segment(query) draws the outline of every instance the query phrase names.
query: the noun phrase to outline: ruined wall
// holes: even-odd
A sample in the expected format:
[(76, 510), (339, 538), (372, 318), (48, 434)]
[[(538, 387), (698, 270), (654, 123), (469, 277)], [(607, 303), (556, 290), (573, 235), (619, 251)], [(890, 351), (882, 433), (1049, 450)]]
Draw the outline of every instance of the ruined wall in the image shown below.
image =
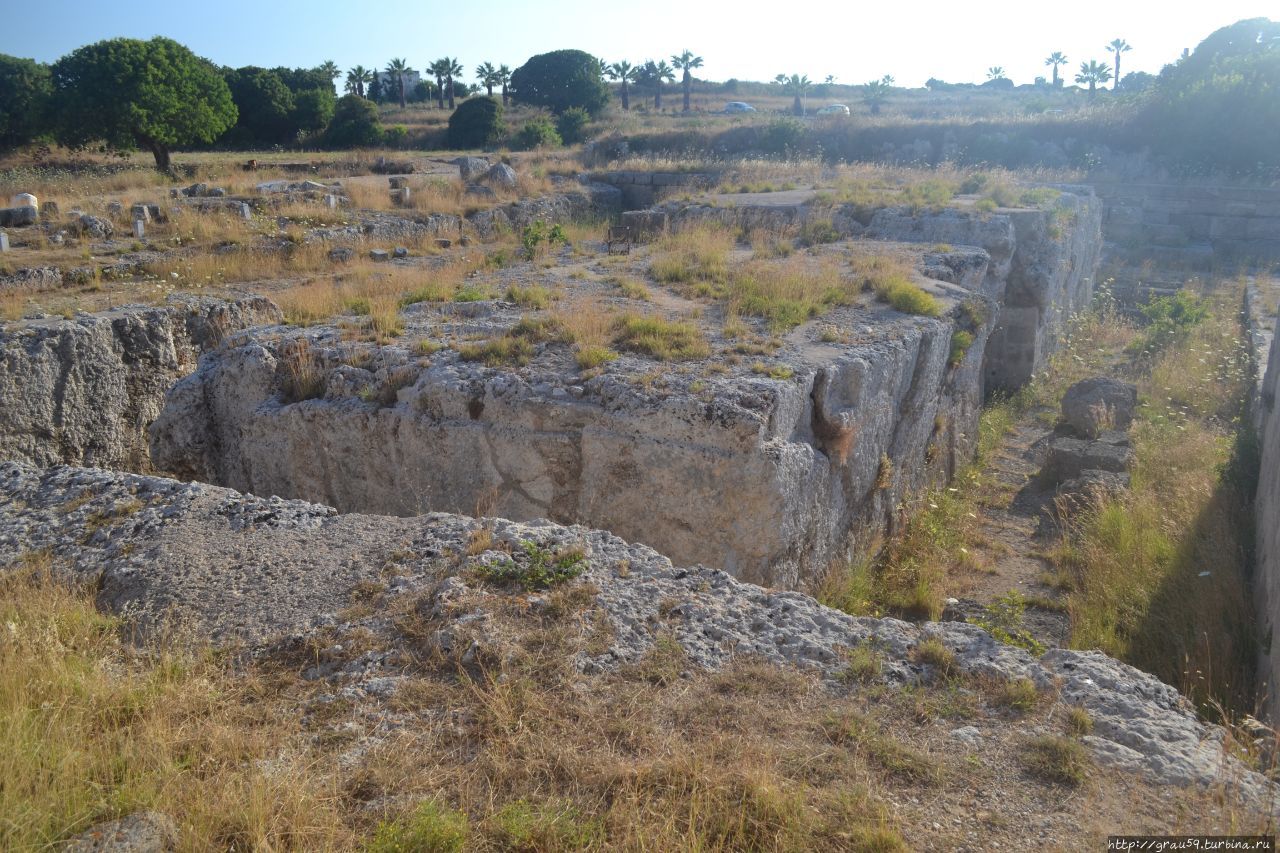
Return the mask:
[(1104, 204), (1103, 235), (1119, 257), (1135, 250), (1143, 259), (1207, 268), (1208, 264), (1235, 260), (1280, 261), (1280, 188), (1229, 187), (1170, 184), (1097, 183), (1094, 187)]
[(166, 393), (177, 379), (194, 369), (199, 351), (220, 342), (228, 333), (248, 326), (281, 321), (279, 309), (266, 298), (255, 297), (228, 304), (207, 298), (159, 308), (124, 308), (100, 314), (27, 321), (0, 328), (0, 458), (44, 465), (63, 463), (150, 471), (146, 428), (160, 411)]
[(1260, 694), (1266, 696), (1267, 710), (1273, 722), (1280, 719), (1280, 634), (1277, 630), (1280, 625), (1280, 405), (1276, 402), (1280, 394), (1280, 337), (1271, 341), (1269, 357), (1257, 405), (1261, 463), (1256, 505), (1257, 533), (1257, 568), (1255, 579), (1259, 617), (1259, 633), (1264, 639), (1264, 646), (1260, 651), (1259, 674), (1266, 687)]
[(719, 181), (719, 175), (710, 173), (644, 171), (619, 170), (593, 173), (588, 177), (591, 182), (610, 185), (621, 192), (621, 202), (623, 210), (634, 210), (651, 207), (672, 194), (694, 190), (704, 191), (714, 186)]

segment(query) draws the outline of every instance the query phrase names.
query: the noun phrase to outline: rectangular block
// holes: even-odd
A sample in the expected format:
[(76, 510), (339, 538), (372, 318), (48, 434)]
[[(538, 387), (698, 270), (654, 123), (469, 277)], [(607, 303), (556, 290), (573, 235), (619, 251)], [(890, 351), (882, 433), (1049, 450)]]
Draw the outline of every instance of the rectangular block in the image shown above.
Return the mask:
[(9, 251), (10, 247), (8, 235), (4, 232), (0, 232), (0, 253)]

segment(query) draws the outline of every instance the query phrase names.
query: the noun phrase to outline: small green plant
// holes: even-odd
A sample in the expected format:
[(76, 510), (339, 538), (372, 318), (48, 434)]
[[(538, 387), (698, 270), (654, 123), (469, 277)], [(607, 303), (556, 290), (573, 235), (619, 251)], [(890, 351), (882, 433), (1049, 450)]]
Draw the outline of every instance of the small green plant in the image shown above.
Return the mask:
[(752, 372), (758, 375), (764, 375), (774, 379), (784, 380), (794, 377), (794, 369), (786, 365), (777, 364), (773, 365), (767, 365), (762, 362), (757, 362), (752, 365)]
[(531, 541), (524, 541), (522, 547), (524, 560), (506, 559), (495, 563), (487, 564), (480, 569), (480, 576), (484, 580), (497, 585), (517, 585), (527, 590), (544, 590), (577, 577), (586, 569), (585, 555), (581, 549), (575, 548), (552, 553)]
[(618, 358), (618, 353), (607, 347), (596, 345), (592, 345), (579, 348), (575, 357), (578, 367), (585, 370), (595, 368)]
[(696, 326), (689, 322), (673, 322), (654, 316), (624, 315), (614, 323), (615, 342), (622, 348), (663, 361), (674, 361), (704, 358), (710, 354), (710, 347)]
[(522, 308), (534, 310), (541, 310), (549, 307), (553, 297), (551, 291), (544, 287), (536, 285), (532, 285), (524, 287), (511, 286), (505, 294), (505, 300), (511, 302)]
[(1025, 768), (1033, 774), (1047, 780), (1077, 787), (1084, 781), (1091, 766), (1091, 760), (1085, 748), (1078, 742), (1066, 737), (1054, 735), (1041, 735), (1028, 740), (1022, 744), (1020, 758)]
[(991, 213), (997, 210), (999, 206), (996, 201), (990, 198), (984, 198), (977, 201), (974, 205), (974, 209), (981, 213)]
[(998, 642), (1026, 649), (1038, 657), (1046, 652), (1045, 646), (1026, 629), (1024, 621), (1026, 600), (1018, 590), (1011, 590), (984, 607), (984, 615), (968, 620), (988, 631)]
[(545, 244), (550, 246), (567, 244), (568, 238), (561, 224), (555, 224), (550, 227), (542, 220), (536, 220), (526, 226), (521, 235), (521, 244), (525, 259), (534, 260), (540, 252), (540, 247)]
[(840, 240), (842, 236), (836, 229), (832, 221), (828, 219), (808, 219), (801, 225), (797, 237), (799, 244), (804, 247), (808, 247), (836, 242)]
[(871, 644), (864, 642), (846, 651), (847, 666), (841, 675), (845, 680), (866, 683), (872, 681), (881, 674), (883, 659), (879, 651)]
[(1156, 297), (1141, 309), (1148, 322), (1143, 332), (1130, 346), (1131, 351), (1150, 356), (1164, 349), (1184, 336), (1188, 330), (1204, 321), (1209, 313), (1209, 305), (1205, 299), (1187, 290), (1181, 290), (1170, 296)]
[(952, 334), (948, 364), (953, 368), (959, 366), (963, 361), (974, 340), (973, 334), (964, 330), (957, 330)]
[(523, 337), (504, 336), (485, 342), (461, 345), (458, 350), (460, 358), (467, 361), (479, 361), (490, 367), (506, 365), (515, 366), (523, 366), (528, 364), (535, 352), (534, 343)]
[(467, 818), (465, 814), (442, 806), (432, 801), (423, 803), (408, 816), (399, 820), (380, 823), (371, 842), (365, 848), (368, 853), (457, 853), (462, 850), (470, 834)]
[(874, 287), (877, 297), (898, 311), (925, 316), (939, 317), (943, 308), (936, 298), (904, 277), (894, 275), (875, 282)]
[(633, 278), (617, 276), (606, 279), (606, 283), (616, 286), (625, 297), (641, 301), (649, 301), (651, 297), (649, 289), (641, 282)]
[(461, 287), (453, 294), (452, 301), (460, 303), (486, 301), (491, 298), (491, 294), (485, 288), (475, 285), (469, 284)]
[(1067, 731), (1071, 734), (1080, 737), (1091, 734), (1093, 727), (1093, 719), (1085, 708), (1078, 706), (1070, 706), (1067, 711), (1066, 722)]
[(494, 834), (500, 843), (500, 849), (513, 851), (574, 850), (593, 848), (603, 839), (604, 828), (598, 818), (587, 818), (574, 804), (567, 802), (554, 802), (535, 804), (523, 799), (507, 804), (491, 818)]
[(993, 698), (996, 705), (1026, 712), (1033, 710), (1039, 699), (1039, 692), (1034, 682), (1026, 678), (1019, 678), (1006, 681), (996, 690)]
[(916, 662), (932, 666), (945, 679), (950, 679), (958, 675), (959, 671), (955, 654), (937, 637), (930, 636), (920, 641), (913, 650), (913, 657)]

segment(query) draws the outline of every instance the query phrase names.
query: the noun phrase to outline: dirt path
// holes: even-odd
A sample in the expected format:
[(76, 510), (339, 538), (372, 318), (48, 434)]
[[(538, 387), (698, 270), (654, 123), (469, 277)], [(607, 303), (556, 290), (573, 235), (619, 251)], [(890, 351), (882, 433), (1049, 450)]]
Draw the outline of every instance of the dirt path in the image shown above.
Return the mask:
[(1053, 431), (1032, 413), (1025, 413), (996, 449), (984, 474), (985, 485), (979, 497), (978, 532), (970, 548), (974, 569), (962, 581), (963, 595), (947, 609), (945, 618), (986, 617), (986, 608), (1015, 590), (1027, 601), (1023, 625), (1045, 646), (1066, 646), (1070, 633), (1063, 592), (1045, 581), (1051, 579), (1055, 567), (1042, 556), (1056, 540), (1056, 526), (1052, 516), (1053, 489), (1042, 489), (1036, 480), (1042, 459), (1041, 445)]

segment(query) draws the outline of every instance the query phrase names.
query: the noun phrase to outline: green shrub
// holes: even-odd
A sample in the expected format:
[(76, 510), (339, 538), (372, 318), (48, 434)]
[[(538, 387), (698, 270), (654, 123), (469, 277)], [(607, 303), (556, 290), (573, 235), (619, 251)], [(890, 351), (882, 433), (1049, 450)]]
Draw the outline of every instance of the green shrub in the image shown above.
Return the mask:
[(450, 147), (457, 149), (484, 148), (497, 142), (502, 135), (503, 127), (502, 123), (503, 109), (500, 101), (487, 97), (474, 97), (466, 100), (451, 114), (448, 124), (448, 142)]
[(402, 125), (395, 125), (384, 130), (382, 137), (382, 141), (385, 146), (395, 148), (400, 148), (406, 145), (408, 138), (408, 128)]
[(972, 617), (969, 621), (985, 629), (999, 642), (1023, 648), (1038, 656), (1044, 654), (1046, 647), (1028, 631), (1024, 623), (1026, 601), (1018, 590), (1011, 590), (984, 607), (984, 615), (980, 617)]
[(523, 564), (511, 558), (484, 566), (479, 570), (482, 580), (499, 585), (515, 584), (527, 590), (544, 590), (577, 577), (587, 568), (585, 557), (581, 549), (571, 549), (555, 553), (542, 548), (533, 542), (526, 541), (522, 544), (525, 560)]
[(457, 853), (462, 850), (469, 836), (468, 820), (465, 814), (441, 806), (429, 801), (422, 804), (409, 816), (398, 821), (384, 822), (379, 825), (373, 839), (366, 848), (367, 853)]
[(1153, 298), (1141, 311), (1149, 323), (1130, 347), (1135, 351), (1150, 355), (1162, 350), (1183, 336), (1191, 328), (1199, 324), (1208, 316), (1209, 306), (1206, 300), (1187, 290), (1181, 290), (1170, 296)]
[(1085, 748), (1079, 743), (1066, 737), (1051, 735), (1041, 735), (1027, 741), (1022, 745), (1021, 759), (1024, 766), (1029, 772), (1046, 780), (1076, 786), (1084, 781), (1091, 766), (1091, 761)]
[(552, 148), (561, 146), (563, 142), (562, 138), (550, 119), (543, 117), (538, 117), (526, 123), (516, 135), (514, 142), (517, 149), (530, 150), (546, 147)]
[(963, 361), (974, 340), (973, 334), (964, 330), (957, 330), (953, 332), (950, 344), (950, 350), (948, 362), (951, 367), (956, 367)]
[(378, 106), (370, 101), (354, 95), (347, 95), (337, 101), (333, 118), (325, 135), (325, 141), (328, 146), (341, 148), (377, 146), (383, 142), (383, 133), (379, 118)]
[(707, 357), (710, 353), (710, 347), (696, 326), (688, 322), (674, 322), (651, 316), (623, 315), (615, 324), (616, 343), (621, 347), (663, 361), (687, 360)]
[(765, 127), (760, 136), (760, 148), (769, 153), (782, 155), (798, 151), (803, 145), (808, 132), (804, 124), (793, 118), (780, 118), (772, 121)]
[(582, 141), (585, 137), (586, 126), (591, 121), (591, 115), (584, 109), (580, 107), (571, 107), (558, 115), (556, 121), (556, 129), (563, 143), (571, 145)]
[(594, 368), (616, 359), (618, 354), (607, 347), (596, 345), (581, 347), (576, 354), (576, 362), (579, 368), (584, 370)]
[(942, 307), (936, 298), (911, 282), (900, 276), (888, 276), (873, 285), (877, 296), (895, 309), (901, 312), (933, 317), (940, 316)]

